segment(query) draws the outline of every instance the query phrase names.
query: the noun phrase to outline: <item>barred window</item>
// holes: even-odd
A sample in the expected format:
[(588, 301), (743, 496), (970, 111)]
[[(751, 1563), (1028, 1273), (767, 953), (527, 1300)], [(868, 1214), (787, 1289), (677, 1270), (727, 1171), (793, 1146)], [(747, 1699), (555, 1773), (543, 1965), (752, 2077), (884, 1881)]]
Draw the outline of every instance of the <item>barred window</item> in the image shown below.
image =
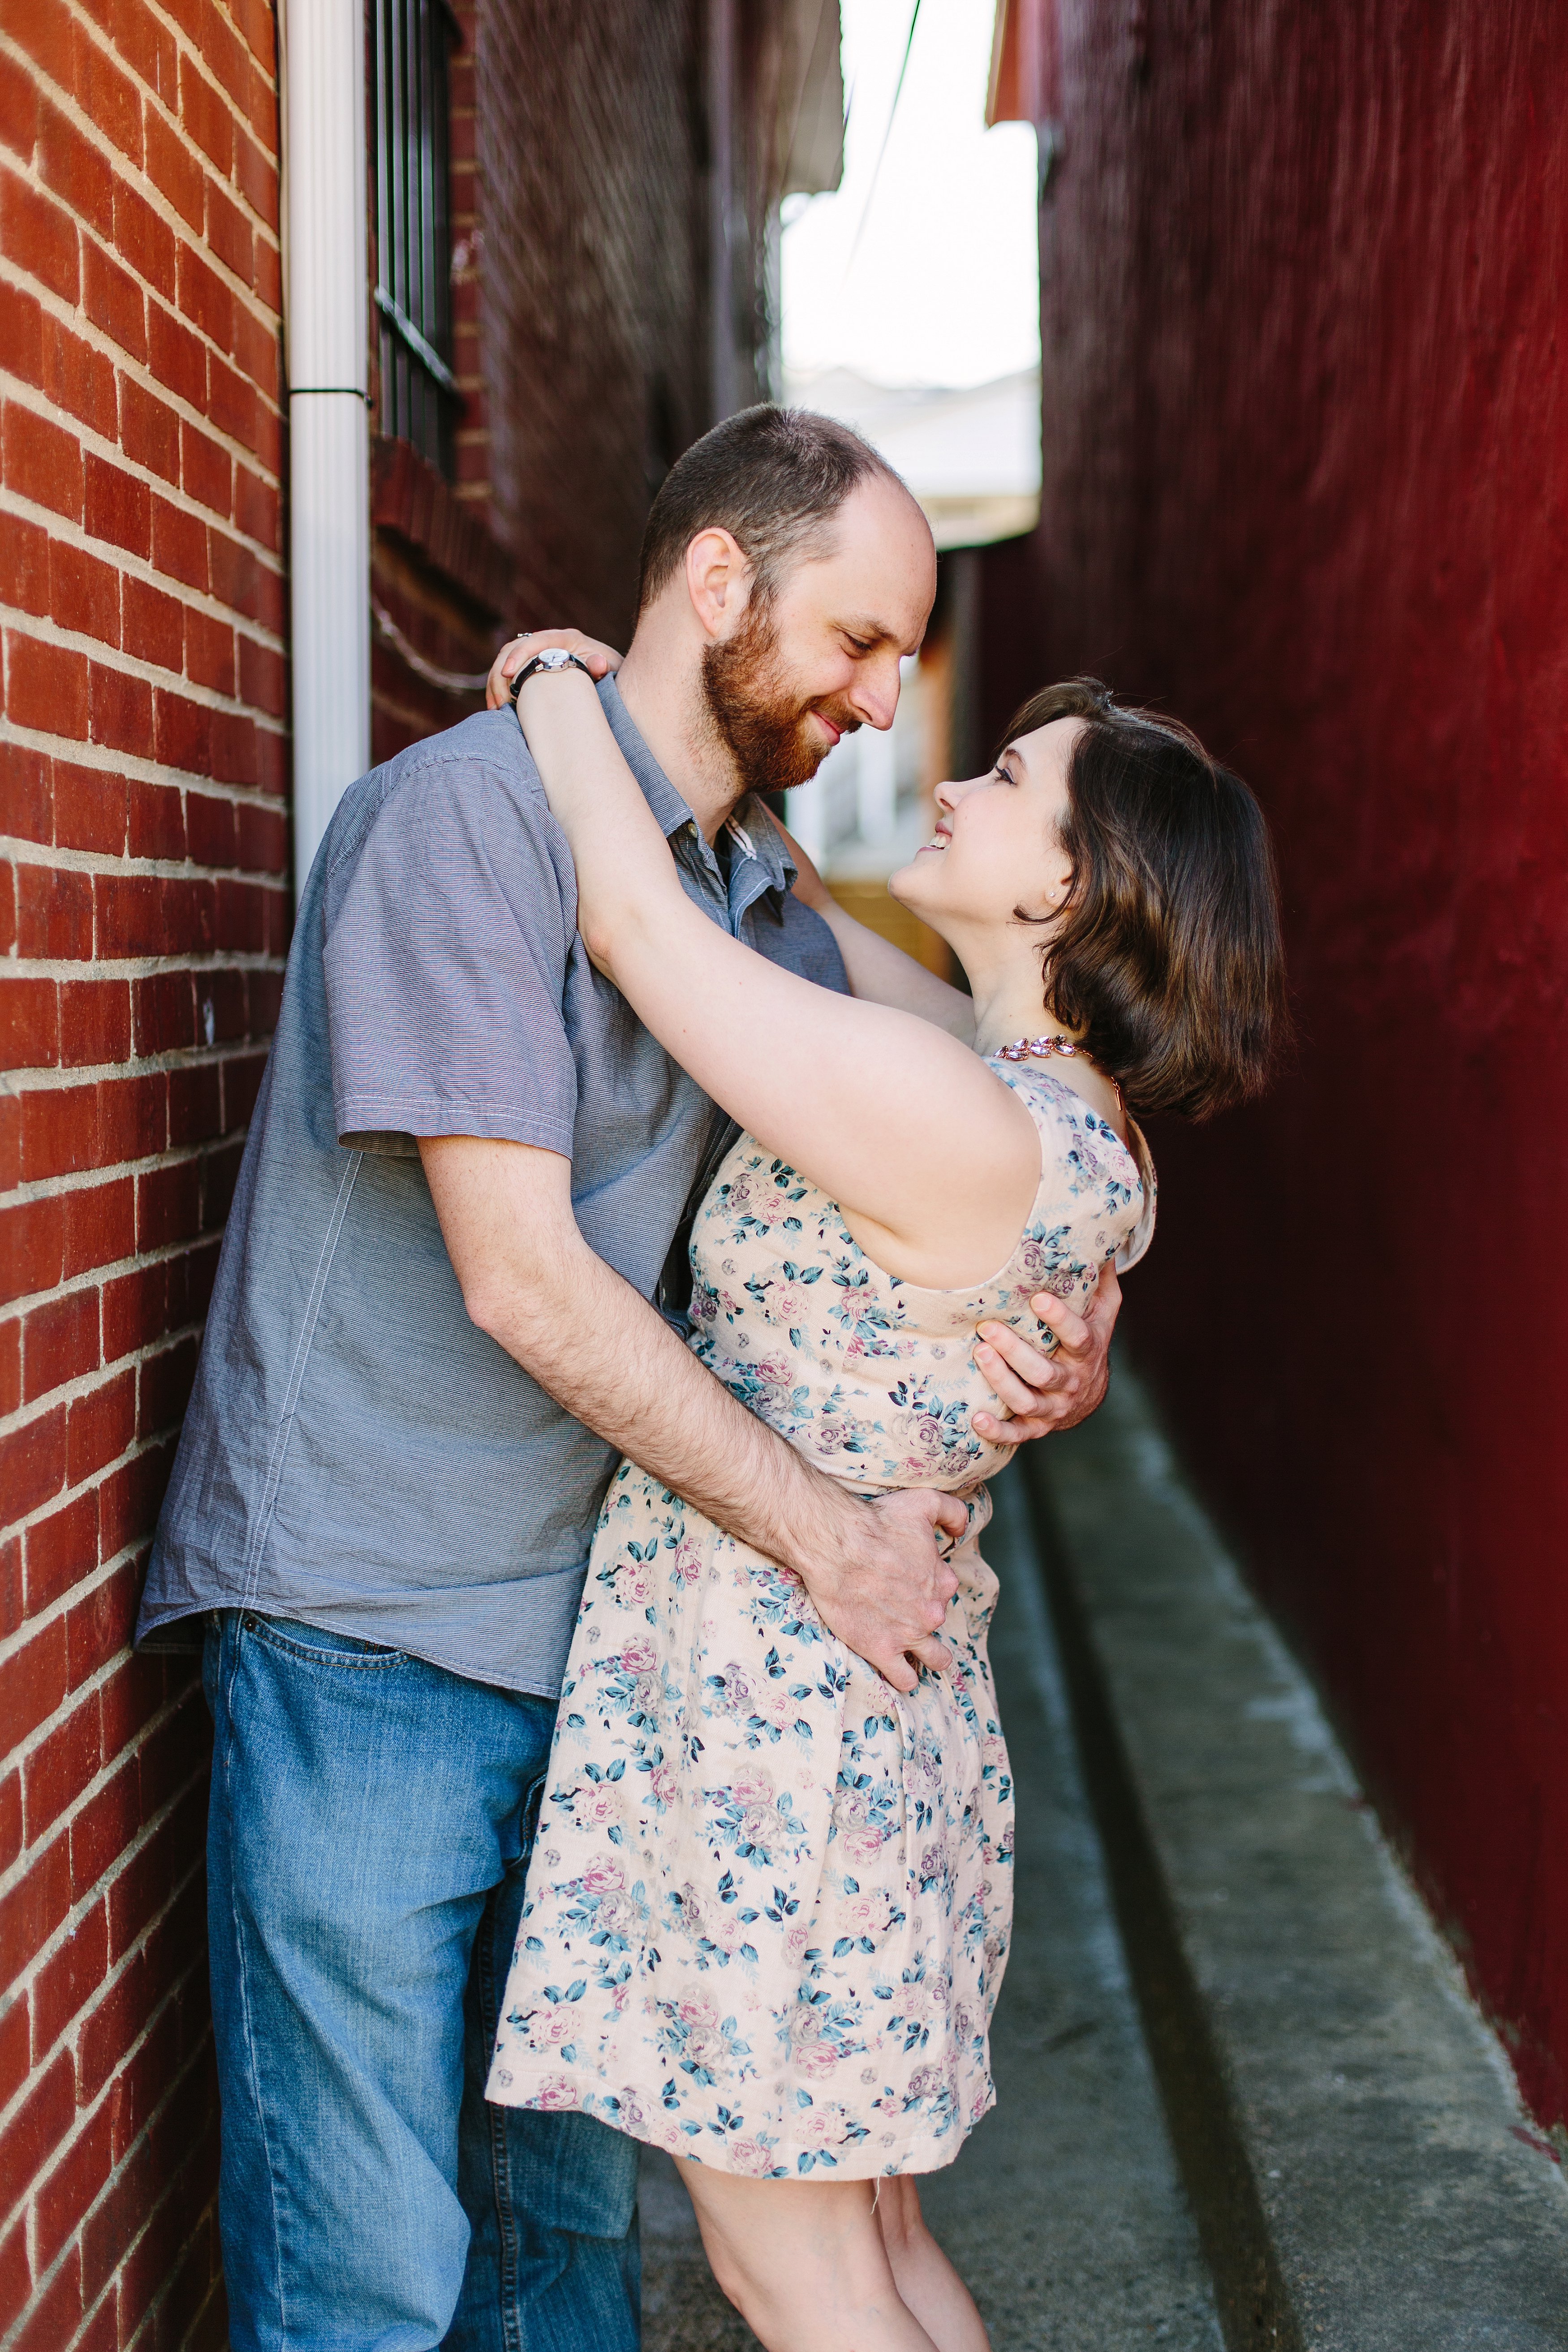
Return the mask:
[(380, 320), (380, 431), (407, 441), (448, 478), (453, 471), (454, 436), (461, 405), (452, 370), (448, 178), (448, 47), (458, 38), (456, 21), (444, 0), (374, 0), (377, 140), (377, 281), (374, 299)]

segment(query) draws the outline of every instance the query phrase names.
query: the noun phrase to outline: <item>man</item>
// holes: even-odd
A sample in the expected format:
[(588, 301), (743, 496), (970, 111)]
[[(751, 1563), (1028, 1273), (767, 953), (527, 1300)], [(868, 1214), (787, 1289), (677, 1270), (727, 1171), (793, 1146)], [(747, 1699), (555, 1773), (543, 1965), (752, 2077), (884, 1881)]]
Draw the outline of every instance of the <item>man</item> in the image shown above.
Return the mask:
[[(652, 1299), (715, 1133), (715, 1111), (590, 966), (575, 934), (572, 866), (510, 709), (492, 709), (377, 769), (346, 793), (310, 876), (141, 1619), (142, 1638), (199, 1616), (215, 1732), (208, 1922), (223, 2115), (222, 2231), (236, 2350), (627, 2352), (638, 2340), (635, 2145), (584, 2117), (487, 2109), (480, 2095), (572, 1625), (602, 1491), (621, 1452), (801, 1577), (826, 1622), (901, 1687), (943, 1654), (931, 1638), (953, 1586), (937, 1536), (956, 1524), (952, 1498), (912, 1493), (862, 1503), (815, 1472), (706, 1374)], [(935, 584), (931, 535), (909, 495), (864, 443), (831, 422), (763, 407), (721, 425), (675, 467), (649, 517), (638, 627), (605, 708), (699, 904), (764, 953), (833, 987), (847, 984), (831, 931), (795, 894), (779, 835), (747, 790), (802, 782), (845, 729), (891, 723), (901, 657), (920, 643)], [(1055, 1366), (1010, 1336), (981, 1360), (1024, 1436), (1082, 1415), (1101, 1391), (1114, 1284), (1089, 1326), (1042, 1299), (1066, 1344)]]

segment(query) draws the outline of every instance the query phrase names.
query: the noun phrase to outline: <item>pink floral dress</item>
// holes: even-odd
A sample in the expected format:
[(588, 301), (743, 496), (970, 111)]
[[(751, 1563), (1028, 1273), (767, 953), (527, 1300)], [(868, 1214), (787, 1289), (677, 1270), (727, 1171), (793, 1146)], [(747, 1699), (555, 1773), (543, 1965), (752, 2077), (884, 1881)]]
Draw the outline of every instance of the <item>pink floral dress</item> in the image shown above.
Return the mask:
[(868, 1261), (828, 1198), (746, 1136), (731, 1151), (700, 1213), (692, 1241), (694, 1349), (719, 1378), (815, 1463), (863, 1494), (924, 1484), (964, 1495), (970, 1528), (952, 1555), (961, 1582), (944, 1632), (954, 1663), (903, 1697), (823, 1626), (797, 1579), (725, 1534), (628, 1462), (616, 1475), (598, 1527), (570, 1659), (487, 2096), (497, 2103), (582, 2110), (685, 2158), (753, 2176), (858, 2178), (945, 2166), (993, 2100), (987, 2034), (1009, 1940), (1013, 1833), (1011, 1784), (984, 1642), (997, 1587), (976, 1546), (990, 1508), (982, 1482), (1010, 1457), (972, 1432), (971, 1413), (995, 1402), (970, 1359), (974, 1324), (992, 1318), (1037, 1330), (1028, 1298), (1042, 1288), (1080, 1306), (1108, 1257), (1131, 1265), (1152, 1234), (1154, 1183), (1141, 1136), (1132, 1150), (1048, 1069), (994, 1063), (1038, 1124), (1044, 1173), (1026, 1231), (994, 1279), (967, 1291), (921, 1289)]

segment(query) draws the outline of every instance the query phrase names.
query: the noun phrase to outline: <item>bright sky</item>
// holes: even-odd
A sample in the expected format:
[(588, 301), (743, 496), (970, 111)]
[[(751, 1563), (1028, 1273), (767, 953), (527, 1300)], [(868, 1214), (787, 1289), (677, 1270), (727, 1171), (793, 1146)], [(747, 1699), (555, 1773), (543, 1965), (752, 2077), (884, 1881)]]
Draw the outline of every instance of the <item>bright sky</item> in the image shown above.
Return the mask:
[(844, 73), (848, 107), (846, 170), (838, 192), (786, 203), (783, 253), (784, 348), (792, 373), (844, 365), (885, 383), (972, 385), (1033, 365), (1039, 356), (1036, 138), (1027, 124), (984, 125), (994, 13), (993, 0), (921, 0), (907, 76), (873, 194), (872, 180), (909, 33), (912, 0), (842, 0)]

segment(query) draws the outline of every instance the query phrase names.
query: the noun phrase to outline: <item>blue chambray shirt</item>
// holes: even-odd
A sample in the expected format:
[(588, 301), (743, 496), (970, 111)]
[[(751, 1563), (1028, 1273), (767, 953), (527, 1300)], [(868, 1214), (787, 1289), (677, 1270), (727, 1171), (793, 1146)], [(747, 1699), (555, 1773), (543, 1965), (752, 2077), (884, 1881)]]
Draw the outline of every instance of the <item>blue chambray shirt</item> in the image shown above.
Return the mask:
[[(574, 868), (512, 713), (484, 713), (403, 752), (349, 789), (333, 817), (304, 891), (276, 1032), (225, 1236), (195, 1385), (141, 1606), (139, 1643), (211, 1609), (251, 1608), (410, 1652), (468, 1677), (549, 1696), (558, 1693), (597, 1511), (616, 1456), (468, 1319), (414, 1140), (448, 1133), (515, 1140), (570, 1156), (577, 1222), (592, 1248), (651, 1298), (719, 1115), (589, 961), (575, 931)], [(727, 875), (606, 679), (599, 692), (615, 734), (673, 849), (686, 890), (712, 918), (775, 961), (840, 992), (847, 980), (831, 932), (788, 891), (793, 870), (763, 811), (746, 802), (729, 826)]]

